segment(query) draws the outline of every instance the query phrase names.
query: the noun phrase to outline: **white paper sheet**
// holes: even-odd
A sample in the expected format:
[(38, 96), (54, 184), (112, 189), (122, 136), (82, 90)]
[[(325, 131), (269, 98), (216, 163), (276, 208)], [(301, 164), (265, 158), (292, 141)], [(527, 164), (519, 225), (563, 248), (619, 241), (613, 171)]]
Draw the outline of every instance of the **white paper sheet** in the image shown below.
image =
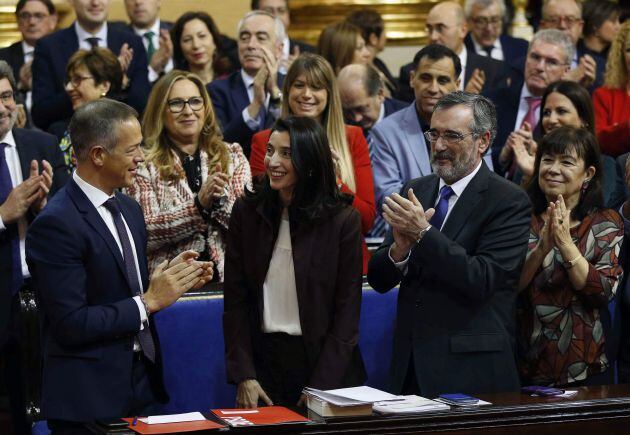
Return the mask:
[(164, 415), (150, 416), (146, 418), (140, 418), (139, 420), (146, 424), (155, 424), (174, 423), (196, 421), (203, 421), (207, 419), (199, 412), (191, 412), (189, 413), (168, 415)]

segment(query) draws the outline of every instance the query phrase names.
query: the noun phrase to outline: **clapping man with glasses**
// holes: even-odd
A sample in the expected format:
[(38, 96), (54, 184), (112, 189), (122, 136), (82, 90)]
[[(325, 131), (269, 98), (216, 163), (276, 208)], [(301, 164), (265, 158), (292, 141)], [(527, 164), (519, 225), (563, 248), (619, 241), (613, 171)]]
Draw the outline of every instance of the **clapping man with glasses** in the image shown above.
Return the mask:
[[(69, 177), (60, 149), (54, 136), (38, 131), (14, 128), (17, 116), (15, 96), (17, 88), (11, 67), (4, 61), (0, 61), (0, 359), (5, 367), (5, 378), (11, 402), (14, 433), (30, 433), (25, 416), (24, 389), (25, 375), (23, 371), (20, 296), (20, 292), (32, 291), (29, 269), (26, 265), (24, 245), (27, 228), (30, 222), (46, 205), (48, 196), (63, 186)], [(33, 383), (33, 375), (28, 373), (28, 379)]]
[(12, 67), (18, 86), (20, 102), (24, 103), (28, 115), (32, 104), (32, 76), (31, 67), (34, 56), (35, 43), (41, 38), (54, 31), (57, 23), (56, 8), (51, 0), (18, 0), (15, 12), (19, 31), (23, 38), (7, 47), (0, 49), (0, 60), (4, 60)]
[(491, 392), (516, 391), (520, 385), (514, 357), (516, 285), (526, 252), (531, 208), (525, 192), (492, 172), (482, 160), (496, 133), (496, 111), (491, 101), (478, 95), (457, 91), (444, 96), (436, 104), (426, 138), (430, 145), (433, 174), (409, 181), (400, 192), (386, 197), (382, 215), (391, 227), (383, 243), (369, 263), (368, 281), (375, 290), (383, 293), (399, 285), (397, 317), (393, 348), (391, 390), (395, 394), (415, 394), (430, 397), (449, 392), (472, 394)]
[(587, 50), (581, 39), (584, 22), (582, 18), (582, 5), (580, 1), (572, 0), (544, 0), (542, 8), (542, 18), (540, 22), (540, 29), (558, 29), (570, 37), (575, 49), (570, 62), (570, 69), (564, 77), (565, 79), (575, 81), (588, 88), (591, 93), (603, 83), (606, 59), (591, 52), (587, 54)]
[(483, 56), (487, 56), (497, 60), (510, 63), (516, 59), (525, 57), (528, 45), (527, 41), (507, 35), (503, 33), (503, 22), (506, 11), (505, 0), (466, 0), (464, 7), (465, 16), (470, 30), (466, 36), (464, 42), (468, 50)]
[(555, 29), (537, 31), (530, 43), (525, 62), (524, 75), (517, 69), (513, 69), (507, 85), (497, 89), (489, 95), (491, 99), (497, 106), (498, 126), (497, 138), (492, 146), (492, 158), (495, 171), (513, 180), (516, 173), (513, 158), (513, 148), (508, 139), (515, 141), (529, 142), (539, 136), (539, 124), (541, 97), (549, 84), (562, 79), (569, 70), (574, 51), (574, 47), (570, 38), (564, 33)]

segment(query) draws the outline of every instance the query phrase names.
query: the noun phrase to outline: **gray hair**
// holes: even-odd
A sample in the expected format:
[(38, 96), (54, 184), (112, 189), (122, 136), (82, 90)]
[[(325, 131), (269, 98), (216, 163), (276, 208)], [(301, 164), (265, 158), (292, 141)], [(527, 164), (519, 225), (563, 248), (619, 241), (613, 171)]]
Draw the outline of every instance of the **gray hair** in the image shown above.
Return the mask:
[(559, 47), (564, 50), (566, 55), (565, 62), (566, 64), (570, 64), (573, 59), (575, 52), (575, 47), (570, 36), (569, 36), (562, 31), (555, 29), (543, 29), (535, 33), (529, 45), (528, 55), (535, 41), (541, 41), (545, 43)]
[(6, 78), (9, 82), (14, 93), (14, 95), (17, 91), (17, 87), (12, 67), (4, 60), (0, 60), (0, 79)]
[(471, 109), (473, 114), (473, 120), (470, 129), (473, 134), (480, 136), (486, 132), (490, 132), (490, 140), (488, 150), (495, 139), (497, 130), (497, 118), (496, 109), (493, 103), (487, 98), (478, 94), (474, 94), (462, 91), (455, 91), (444, 96), (437, 102), (434, 108), (433, 113), (451, 108), (458, 105), (462, 105)]
[(136, 110), (126, 104), (106, 98), (102, 98), (88, 103), (78, 108), (72, 117), (68, 128), (70, 139), (77, 157), (77, 161), (85, 161), (91, 149), (95, 146), (99, 145), (109, 152), (114, 150), (118, 141), (118, 133), (120, 124), (131, 119), (138, 119), (138, 114)]
[(257, 9), (247, 12), (242, 19), (238, 22), (237, 29), (237, 35), (239, 35), (242, 27), (245, 21), (250, 18), (254, 16), (266, 16), (272, 19), (274, 22), (275, 28), (274, 26), (276, 41), (276, 43), (280, 43), (284, 41), (286, 33), (285, 30), (284, 25), (280, 18), (276, 17), (270, 13), (266, 11)]
[(337, 79), (340, 86), (346, 81), (359, 81), (363, 87), (368, 97), (374, 97), (384, 88), (384, 84), (379, 74), (375, 68), (370, 65), (362, 64), (349, 64), (340, 70)]
[(485, 9), (496, 3), (498, 4), (500, 9), (500, 13), (503, 19), (505, 19), (506, 7), (505, 0), (466, 0), (464, 4), (464, 12), (467, 19), (471, 19), (472, 10), (474, 6), (478, 6), (482, 9)]

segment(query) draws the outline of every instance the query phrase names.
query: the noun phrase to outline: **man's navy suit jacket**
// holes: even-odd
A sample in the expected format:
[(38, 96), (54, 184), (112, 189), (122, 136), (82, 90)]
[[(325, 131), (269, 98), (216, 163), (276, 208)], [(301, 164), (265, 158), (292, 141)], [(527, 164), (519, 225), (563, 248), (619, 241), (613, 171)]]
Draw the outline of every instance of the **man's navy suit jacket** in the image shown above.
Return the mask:
[[(250, 129), (243, 119), (242, 112), (250, 103), (246, 88), (241, 75), (241, 70), (239, 70), (222, 79), (214, 80), (207, 87), (215, 111), (215, 115), (220, 124), (225, 141), (239, 143), (246, 157), (250, 155), (252, 136), (257, 132), (271, 127), (275, 120), (268, 110), (264, 108), (266, 115), (264, 118), (264, 124), (256, 131)], [(282, 89), (282, 83), (285, 75), (278, 74), (278, 86)]]
[[(35, 125), (46, 130), (54, 122), (70, 118), (73, 112), (71, 102), (63, 86), (66, 79), (66, 66), (69, 59), (80, 47), (74, 24), (66, 28), (55, 32), (39, 40), (36, 45), (32, 69), (33, 77), (33, 100), (32, 115)], [(141, 40), (138, 36), (115, 25), (108, 25), (107, 38), (107, 46), (117, 57), (123, 44), (127, 43), (133, 51), (133, 58), (126, 72), (130, 82), (123, 101), (134, 108), (140, 113), (144, 110), (150, 89), (148, 79), (147, 59), (145, 50)]]
[[(42, 416), (47, 419), (82, 421), (123, 416), (130, 412), (133, 390), (132, 376), (134, 339), (140, 328), (140, 314), (130, 285), (126, 277), (124, 262), (117, 243), (97, 210), (73, 179), (55, 196), (30, 226), (26, 242), (27, 260), (39, 298), (42, 329)], [(138, 203), (121, 193), (116, 193), (123, 216), (133, 237), (137, 254), (143, 288), (148, 287), (148, 271), (146, 257), (146, 230), (142, 211)], [(154, 336), (158, 358), (156, 365), (146, 362), (154, 393), (163, 401), (168, 400), (163, 386), (157, 334)], [(155, 334), (154, 317), (150, 316), (149, 322)]]
[[(502, 33), (499, 37), (503, 53), (504, 62), (508, 64), (517, 59), (523, 58), (526, 56), (529, 44), (526, 40), (510, 36)], [(469, 52), (475, 52), (478, 54), (483, 55), (476, 51), (470, 31), (468, 32), (464, 40), (464, 42)]]
[[(68, 171), (56, 138), (49, 134), (32, 130), (14, 128), (13, 133), (20, 161), (20, 165), (23, 179), (25, 180), (29, 177), (31, 160), (37, 160), (41, 171), (42, 165), (42, 160), (48, 161), (53, 168), (53, 183), (51, 187), (51, 196), (65, 185), (69, 177)], [(0, 232), (0, 342), (4, 340), (4, 332), (11, 315), (11, 303), (12, 261), (11, 242), (7, 236), (7, 230)], [(26, 218), (30, 220), (34, 217), (29, 213)]]

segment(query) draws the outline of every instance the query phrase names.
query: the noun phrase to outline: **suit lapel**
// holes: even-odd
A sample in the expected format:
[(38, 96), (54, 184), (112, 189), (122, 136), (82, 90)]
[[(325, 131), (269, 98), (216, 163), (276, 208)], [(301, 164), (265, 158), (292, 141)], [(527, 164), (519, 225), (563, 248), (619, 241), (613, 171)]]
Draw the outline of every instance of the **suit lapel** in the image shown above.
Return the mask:
[[(414, 194), (418, 199), (425, 210), (433, 207), (434, 206), (437, 195), (439, 183), (439, 178), (435, 175), (431, 175), (425, 178), (424, 178), (417, 184), (412, 186)], [(407, 192), (403, 192), (405, 197), (408, 197)]]
[(100, 215), (94, 206), (73, 179), (70, 179), (68, 183), (68, 192), (75, 204), (78, 210), (82, 213), (85, 220), (100, 236), (105, 242), (115, 259), (123, 276), (126, 276), (125, 268), (123, 263), (123, 259), (118, 246), (113, 236)]
[(238, 108), (239, 107), (245, 107), (249, 105), (249, 99), (246, 87), (243, 81), (240, 70), (234, 73), (234, 80), (231, 87), (232, 88), (234, 100)]
[(442, 229), (442, 233), (446, 235), (449, 239), (454, 240), (462, 229), (466, 224), (470, 215), (475, 208), (477, 204), (483, 197), (483, 193), (487, 188), (489, 174), (489, 170), (483, 161), (482, 165), (478, 172), (469, 183), (451, 211)]
[(27, 146), (23, 143), (22, 138), (21, 132), (17, 129), (13, 129), (12, 131), (16, 145), (17, 150), (20, 162), (20, 166), (22, 171), (22, 176), (23, 180), (27, 180), (30, 175), (30, 162), (34, 159), (41, 163), (36, 157), (37, 157), (33, 152), (35, 148), (32, 146)]
[(430, 161), (425, 140), (419, 123), (414, 103), (412, 103), (406, 110), (403, 121), (403, 129), (406, 139), (406, 143), (409, 144), (409, 147), (420, 170), (422, 175), (427, 175), (431, 173)]

